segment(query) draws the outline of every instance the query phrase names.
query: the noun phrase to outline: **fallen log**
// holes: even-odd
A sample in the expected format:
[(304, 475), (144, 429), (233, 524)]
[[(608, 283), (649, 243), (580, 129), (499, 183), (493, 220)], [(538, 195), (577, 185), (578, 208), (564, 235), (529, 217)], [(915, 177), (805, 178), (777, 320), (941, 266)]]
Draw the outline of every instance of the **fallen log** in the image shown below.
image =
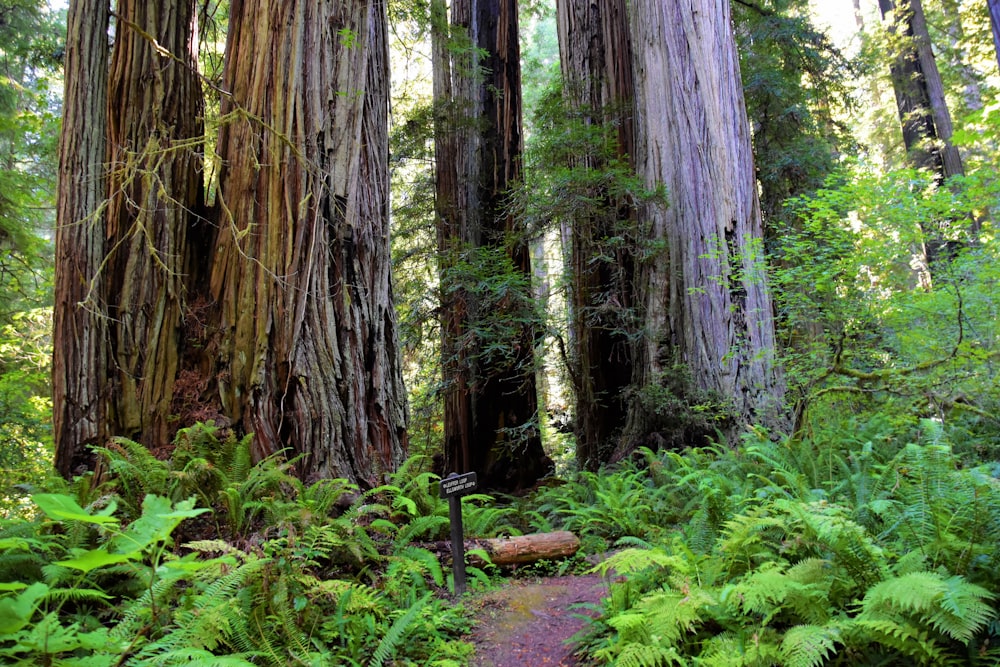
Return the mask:
[[(485, 565), (485, 561), (473, 552), (477, 550), (485, 551), (494, 565), (507, 566), (530, 563), (540, 560), (572, 556), (580, 549), (580, 542), (576, 535), (569, 531), (557, 531), (499, 538), (477, 539), (467, 539), (464, 543), (465, 551), (469, 564), (478, 567)], [(442, 541), (429, 545), (423, 545), (438, 553), (440, 557), (451, 558), (451, 543)]]
[(517, 536), (467, 541), (473, 543), (472, 549), (480, 548), (486, 551), (494, 565), (500, 566), (530, 563), (538, 560), (572, 556), (580, 549), (580, 540), (570, 531), (559, 531), (548, 533), (539, 533)]

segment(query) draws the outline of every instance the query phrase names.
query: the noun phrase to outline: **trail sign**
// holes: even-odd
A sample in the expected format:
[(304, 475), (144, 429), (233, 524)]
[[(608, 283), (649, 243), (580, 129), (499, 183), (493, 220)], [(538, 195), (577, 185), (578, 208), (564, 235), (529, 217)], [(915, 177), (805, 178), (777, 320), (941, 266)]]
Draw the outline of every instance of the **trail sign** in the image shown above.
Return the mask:
[(454, 591), (456, 595), (462, 595), (466, 589), (466, 581), (464, 543), (464, 532), (462, 523), (461, 502), (461, 496), (476, 489), (477, 479), (475, 471), (460, 475), (453, 473), (440, 481), (440, 497), (449, 499), (449, 511), (451, 526), (451, 535), (453, 567)]
[(453, 474), (446, 478), (440, 480), (440, 494), (441, 498), (450, 498), (458, 495), (462, 495), (477, 488), (477, 477), (475, 472), (470, 472), (461, 475)]

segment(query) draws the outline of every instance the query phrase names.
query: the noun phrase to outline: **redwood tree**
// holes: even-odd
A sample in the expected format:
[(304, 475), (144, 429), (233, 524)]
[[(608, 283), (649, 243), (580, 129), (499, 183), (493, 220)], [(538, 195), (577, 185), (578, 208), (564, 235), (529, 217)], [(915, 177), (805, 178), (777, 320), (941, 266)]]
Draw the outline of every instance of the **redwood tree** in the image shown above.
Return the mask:
[(724, 405), (731, 419), (716, 425), (731, 436), (748, 423), (777, 423), (783, 391), (775, 360), (775, 336), (771, 302), (765, 278), (761, 222), (750, 137), (728, 0), (681, 0), (664, 4), (655, 0), (636, 0), (629, 4), (636, 94), (637, 168), (649, 187), (664, 184), (670, 205), (649, 204), (642, 213), (649, 230), (651, 259), (644, 263), (639, 289), (645, 324), (643, 343), (637, 359), (635, 385), (644, 398), (633, 403), (628, 434), (635, 439), (657, 430), (663, 406), (656, 401), (677, 389), (676, 375), (685, 373), (690, 377), (688, 391)]
[(388, 71), (385, 3), (376, 1), (240, 0), (231, 5), (223, 113), (224, 123), (218, 147), (223, 166), (220, 178), (221, 220), (211, 279), (211, 294), (221, 307), (220, 395), (224, 412), (255, 434), (259, 456), (287, 447), (306, 456), (303, 471), (324, 476), (343, 476), (370, 484), (399, 463), (403, 454), (405, 407), (389, 278), (387, 134)]
[[(211, 417), (242, 432), (253, 432), (257, 457), (285, 450), (299, 456), (302, 476), (341, 476), (371, 486), (402, 460), (405, 442), (405, 411), (389, 279), (387, 188), (387, 60), (385, 2), (235, 0), (231, 5), (218, 151), (221, 168), (211, 209), (203, 204), (201, 87), (196, 70), (194, 0), (153, 3), (119, 0), (109, 91), (94, 83), (106, 61), (97, 55), (108, 34), (95, 3), (76, 0), (70, 9), (89, 30), (71, 28), (67, 54), (90, 53), (90, 67), (68, 67), (57, 248), (56, 369), (55, 385), (57, 465), (65, 475), (86, 458), (84, 447), (123, 434), (156, 449), (167, 446), (171, 431), (193, 419)], [(108, 143), (108, 157), (96, 157)]]
[[(945, 97), (943, 85), (931, 46), (930, 38), (921, 0), (878, 0), (882, 19), (888, 22), (888, 32), (895, 38), (892, 47), (890, 70), (904, 142), (910, 160), (915, 168), (929, 170), (941, 184), (949, 177), (964, 174), (964, 169), (958, 149), (951, 141), (953, 131), (951, 117)], [(933, 271), (933, 263), (948, 256), (947, 228), (950, 222), (943, 221), (938, 224), (924, 227), (924, 241), (927, 267)], [(979, 223), (972, 218), (972, 227), (974, 234)]]
[(570, 318), (569, 335), (571, 374), (576, 402), (573, 416), (577, 458), (580, 468), (595, 470), (611, 456), (616, 435), (623, 429), (627, 410), (627, 392), (633, 372), (634, 305), (635, 238), (636, 212), (627, 197), (617, 196), (605, 176), (610, 171), (609, 162), (618, 161), (631, 167), (634, 150), (632, 53), (625, 0), (594, 3), (587, 0), (561, 0), (557, 4), (558, 31), (565, 106), (574, 121), (582, 126), (575, 134), (582, 135), (582, 141), (564, 145), (566, 165), (579, 174), (578, 195), (584, 205), (574, 206), (572, 219), (565, 222), (563, 237), (569, 239), (568, 285)]
[(186, 236), (202, 211), (201, 143), (204, 132), (201, 86), (196, 68), (196, 4), (194, 0), (166, 0), (154, 4), (141, 0), (121, 0), (117, 3), (115, 40), (111, 61), (108, 95), (109, 188), (105, 226), (107, 254), (103, 271), (98, 277), (105, 286), (108, 337), (106, 394), (109, 432), (140, 440), (148, 447), (163, 446), (169, 439), (174, 385), (179, 369), (182, 321), (191, 269), (188, 254), (205, 250), (190, 247)]
[(65, 476), (92, 466), (87, 446), (103, 442), (107, 435), (106, 400), (105, 320), (101, 315), (105, 290), (95, 276), (105, 254), (103, 204), (107, 195), (107, 176), (105, 171), (108, 52), (107, 40), (109, 16), (107, 0), (79, 0), (69, 5), (64, 76), (65, 81), (62, 131), (59, 148), (59, 185), (57, 204), (55, 295), (53, 335), (54, 438), (57, 470)]
[(952, 123), (944, 96), (943, 86), (931, 48), (926, 22), (920, 0), (878, 0), (882, 19), (888, 22), (888, 30), (895, 38), (890, 69), (905, 145), (916, 167), (929, 169), (942, 178), (963, 173), (962, 162), (957, 150), (951, 143)]
[(436, 161), (438, 236), (441, 270), (444, 388), (444, 465), (447, 472), (478, 472), (482, 486), (508, 491), (530, 485), (547, 471), (550, 464), (542, 448), (538, 429), (534, 353), (536, 333), (530, 314), (530, 254), (520, 224), (505, 205), (511, 186), (520, 180), (523, 147), (517, 0), (454, 0), (449, 25), (441, 2), (432, 3), (435, 38)]

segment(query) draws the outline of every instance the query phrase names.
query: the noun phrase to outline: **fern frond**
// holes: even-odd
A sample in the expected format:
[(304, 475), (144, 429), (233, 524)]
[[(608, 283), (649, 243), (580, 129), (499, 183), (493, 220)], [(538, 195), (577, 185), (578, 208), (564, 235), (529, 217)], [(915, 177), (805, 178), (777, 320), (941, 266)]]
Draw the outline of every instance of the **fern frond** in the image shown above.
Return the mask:
[(916, 622), (926, 623), (951, 638), (964, 643), (969, 641), (996, 616), (996, 612), (989, 603), (997, 597), (993, 593), (956, 575), (946, 578), (936, 572), (914, 572), (887, 580), (870, 589), (862, 602), (863, 616), (878, 616), (894, 610), (906, 613)]
[(896, 621), (886, 618), (865, 618), (859, 617), (851, 624), (851, 628), (863, 631), (863, 635), (858, 640), (858, 644), (877, 643), (889, 648), (919, 664), (937, 667), (955, 663), (947, 655), (946, 650), (925, 632), (905, 621)]
[(179, 664), (183, 664), (187, 667), (255, 667), (254, 663), (246, 659), (246, 654), (238, 654), (217, 656), (208, 651), (198, 648), (178, 648), (158, 654), (142, 661), (144, 665), (161, 665), (165, 667), (172, 667)]
[(609, 572), (624, 575), (630, 574), (653, 568), (661, 569), (669, 567), (677, 562), (676, 558), (662, 549), (629, 548), (615, 553), (593, 567), (591, 571), (607, 576)]
[(333, 510), (344, 498), (357, 493), (358, 487), (345, 479), (340, 478), (336, 479), (322, 479), (304, 489), (300, 495), (300, 500), (310, 506), (314, 512), (324, 516), (330, 516)]
[(995, 595), (984, 588), (970, 583), (960, 576), (953, 576), (944, 580), (941, 593), (931, 617), (931, 624), (939, 631), (963, 643), (969, 641), (997, 616), (996, 610), (988, 603), (996, 599)]
[(784, 657), (786, 667), (818, 667), (824, 664), (827, 659), (836, 653), (836, 644), (841, 642), (841, 634), (840, 627), (836, 624), (831, 626), (805, 625), (800, 625), (793, 627), (786, 631), (781, 644), (781, 652)]
[(146, 446), (124, 437), (114, 437), (106, 447), (97, 447), (93, 448), (96, 453), (103, 457), (112, 475), (118, 494), (126, 504), (129, 518), (135, 518), (141, 514), (141, 503), (146, 494), (168, 495), (170, 473), (167, 463), (154, 457)]
[(444, 586), (444, 574), (437, 556), (428, 550), (423, 548), (412, 546), (407, 546), (394, 553), (390, 558), (390, 563), (386, 573), (386, 591), (392, 590), (404, 580), (408, 580), (419, 588), (425, 587), (424, 577), (429, 576), (437, 586)]
[(113, 598), (103, 591), (91, 588), (79, 586), (70, 588), (50, 588), (44, 598), (48, 601), (59, 603), (70, 602), (75, 604), (86, 603), (98, 604), (104, 606), (113, 606), (108, 602)]
[(142, 658), (183, 648), (196, 648), (212, 650), (232, 634), (232, 616), (235, 611), (232, 602), (249, 578), (267, 564), (266, 559), (248, 561), (215, 580), (176, 610), (172, 627), (164, 636), (144, 646), (139, 653)]
[(674, 647), (663, 647), (656, 645), (630, 643), (625, 646), (617, 656), (614, 664), (620, 667), (668, 667), (672, 665), (686, 665), (687, 663), (678, 653)]
[(371, 667), (381, 667), (393, 655), (409, 629), (431, 597), (431, 593), (427, 593), (413, 605), (403, 614), (395, 620), (381, 640), (373, 653)]
[(447, 517), (431, 515), (416, 517), (406, 524), (400, 527), (395, 540), (396, 545), (400, 546), (423, 537), (430, 540), (441, 539), (447, 534), (450, 523)]

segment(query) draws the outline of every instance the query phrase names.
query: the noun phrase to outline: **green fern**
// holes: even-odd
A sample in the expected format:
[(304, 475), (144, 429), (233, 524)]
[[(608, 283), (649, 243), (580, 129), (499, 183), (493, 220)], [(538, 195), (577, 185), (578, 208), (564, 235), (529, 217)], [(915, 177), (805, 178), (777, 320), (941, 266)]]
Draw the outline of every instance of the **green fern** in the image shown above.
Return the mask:
[(965, 643), (969, 641), (987, 625), (996, 616), (996, 612), (988, 603), (997, 597), (982, 587), (969, 583), (960, 576), (944, 577), (936, 572), (915, 572), (889, 579), (874, 586), (868, 590), (862, 603), (861, 619), (910, 619), (915, 623), (926, 624), (950, 638)]
[(781, 644), (781, 651), (786, 667), (818, 667), (826, 663), (827, 659), (835, 654), (837, 644), (842, 642), (841, 624), (837, 623), (825, 625), (797, 625), (787, 630), (784, 634)]
[(420, 614), (422, 609), (426, 606), (431, 597), (431, 593), (427, 593), (411, 606), (394, 621), (380, 641), (373, 654), (370, 667), (382, 667), (386, 660), (391, 658), (413, 624)]
[[(668, 667), (672, 665), (684, 665), (688, 664), (674, 648), (640, 644), (629, 644), (615, 657), (614, 664), (619, 667)], [(599, 655), (596, 657), (607, 657)]]
[[(388, 593), (393, 597), (397, 597), (396, 592), (403, 588), (411, 588), (418, 591), (426, 587), (426, 579), (430, 579), (438, 587), (444, 586), (444, 574), (438, 557), (426, 549), (414, 546), (406, 546), (396, 550), (388, 559), (389, 564), (385, 576), (385, 586)], [(404, 587), (404, 582), (410, 583), (410, 587)]]
[(252, 655), (241, 654), (215, 655), (210, 652), (200, 648), (178, 648), (138, 661), (132, 661), (128, 663), (130, 667), (149, 666), (155, 666), (172, 667), (181, 663), (187, 667), (255, 667), (255, 663), (248, 660)]
[(123, 437), (116, 437), (105, 447), (94, 447), (94, 452), (103, 457), (112, 476), (111, 483), (118, 495), (125, 502), (124, 513), (126, 519), (138, 517), (141, 513), (141, 504), (146, 495), (151, 494), (170, 497), (170, 471), (167, 463), (154, 457), (146, 447), (141, 444)]

